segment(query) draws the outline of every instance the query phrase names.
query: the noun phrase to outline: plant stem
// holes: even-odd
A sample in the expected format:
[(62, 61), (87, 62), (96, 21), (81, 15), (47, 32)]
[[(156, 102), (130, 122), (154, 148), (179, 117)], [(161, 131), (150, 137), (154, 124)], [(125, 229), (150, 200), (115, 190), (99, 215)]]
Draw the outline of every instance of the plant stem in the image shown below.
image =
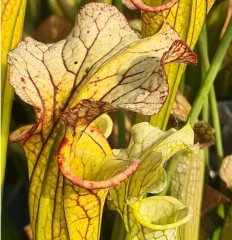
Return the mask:
[(114, 0), (112, 1), (114, 6), (116, 6), (119, 11), (122, 12), (124, 11), (124, 5), (123, 5), (121, 0)]
[(128, 235), (130, 234), (127, 234), (125, 240), (131, 240), (130, 236)]
[(105, 3), (112, 4), (112, 0), (99, 0), (99, 2), (104, 2)]
[(166, 187), (163, 191), (158, 194), (160, 196), (166, 196), (169, 190), (170, 184), (175, 173), (178, 165), (178, 160), (174, 157), (170, 159), (168, 163), (166, 171), (167, 173), (166, 177), (167, 181)]
[(5, 88), (3, 94), (2, 107), (2, 111), (1, 134), (1, 160), (2, 158), (1, 165), (1, 182), (2, 192), (3, 190), (4, 181), (5, 173), (6, 161), (7, 149), (8, 141), (9, 129), (10, 123), (11, 109), (13, 98), (13, 90), (7, 81), (5, 84)]
[(132, 125), (137, 124), (135, 123), (146, 122), (150, 122), (150, 116), (140, 115), (142, 114), (137, 114), (133, 116), (132, 119)]
[(186, 70), (183, 74), (182, 78), (179, 85), (179, 91), (183, 96), (184, 94), (185, 87), (186, 77)]
[[(208, 69), (210, 68), (210, 64), (208, 56), (208, 49), (207, 32), (206, 25), (204, 25), (201, 33), (199, 37), (197, 45), (199, 50), (199, 54), (201, 62), (201, 72), (202, 84)], [(206, 169), (205, 174), (205, 179), (208, 180), (209, 178), (209, 163), (210, 155), (209, 150), (207, 147), (204, 151), (204, 155), (205, 169)], [(202, 113), (202, 119), (207, 122), (209, 121), (209, 108), (208, 95), (203, 106)]]
[(113, 226), (113, 230), (111, 238), (111, 240), (125, 240), (126, 236), (126, 230), (123, 222), (120, 215), (117, 213), (115, 217), (114, 225)]
[[(216, 98), (215, 93), (214, 86), (212, 85), (209, 96), (210, 96), (210, 100), (212, 116), (213, 125), (215, 129), (216, 142), (216, 146), (217, 156), (218, 162), (221, 162), (222, 159), (224, 154), (223, 153), (223, 148), (221, 136), (220, 122), (219, 117), (218, 111)], [(207, 29), (203, 28), (203, 31), (199, 38), (199, 42), (198, 44), (200, 51), (200, 55), (202, 62), (202, 70), (203, 74), (207, 72), (210, 67), (210, 64), (208, 56), (208, 50), (206, 46), (207, 39), (206, 30)], [(203, 119), (206, 120), (208, 119)]]
[[(23, 29), (24, 18), (27, 0), (23, 0), (21, 1), (2, 1), (2, 26), (1, 24), (2, 29), (5, 33), (1, 40), (2, 49), (1, 64), (1, 70), (2, 74), (1, 79), (1, 87), (2, 95), (1, 102), (2, 106), (1, 113), (1, 137), (2, 135), (1, 144), (1, 191), (3, 191), (4, 180), (5, 174), (6, 158), (7, 152), (8, 138), (10, 122), (12, 101), (13, 101), (13, 90), (8, 82), (8, 74), (7, 55), (9, 50), (11, 49), (20, 41)], [(10, 11), (10, 18), (8, 15)], [(7, 11), (5, 10), (7, 7)]]
[[(215, 129), (216, 141), (216, 149), (218, 162), (219, 164), (222, 160), (223, 156), (223, 148), (222, 144), (221, 135), (220, 124), (216, 98), (214, 88), (214, 86), (212, 85), (209, 93), (210, 99), (211, 108), (213, 125)], [(204, 27), (201, 35), (200, 35), (198, 44), (200, 51), (200, 55), (202, 63), (202, 73), (205, 74), (208, 70), (210, 68), (210, 64), (208, 55), (207, 40), (207, 35), (206, 28)], [(215, 231), (213, 235), (212, 240), (216, 240), (220, 238), (221, 232), (221, 228), (220, 228)], [(217, 211), (219, 215), (223, 218), (225, 217), (224, 209), (222, 205), (218, 207)], [(207, 160), (206, 165), (208, 167), (209, 151), (205, 150), (205, 159)], [(203, 119), (206, 120), (208, 119)]]
[(126, 133), (125, 122), (125, 112), (123, 110), (119, 110), (117, 113), (118, 130), (118, 148), (122, 148), (126, 147), (126, 142), (125, 137)]
[(182, 152), (173, 157), (177, 163), (177, 167), (178, 171), (175, 172), (171, 180), (170, 186), (167, 194), (176, 198), (184, 204), (193, 210), (194, 214), (190, 221), (183, 225), (179, 227), (178, 232), (180, 237), (177, 239), (190, 240), (188, 239), (194, 240), (198, 240), (199, 238), (200, 219), (201, 209), (201, 205), (204, 180), (204, 153), (201, 149), (198, 154), (193, 153), (189, 152)]
[(213, 86), (210, 92), (210, 101), (212, 114), (212, 118), (213, 126), (215, 130), (216, 142), (216, 148), (218, 163), (221, 163), (222, 160), (224, 155), (223, 148), (222, 140), (221, 136), (221, 132), (219, 116), (218, 111), (216, 99), (214, 87)]
[(214, 56), (210, 67), (208, 71), (207, 72), (204, 82), (203, 82), (197, 95), (190, 113), (190, 124), (193, 125), (196, 121), (202, 108), (208, 94), (212, 86), (219, 69), (223, 59), (225, 55), (229, 45), (232, 39), (232, 19), (230, 19), (229, 23), (224, 35), (221, 40), (219, 45)]

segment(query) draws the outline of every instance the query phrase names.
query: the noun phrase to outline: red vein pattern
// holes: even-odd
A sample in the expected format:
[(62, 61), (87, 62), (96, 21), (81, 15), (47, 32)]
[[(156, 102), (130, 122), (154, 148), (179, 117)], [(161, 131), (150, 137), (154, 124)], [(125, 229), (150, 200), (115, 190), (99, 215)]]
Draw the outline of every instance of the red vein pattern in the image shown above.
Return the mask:
[(173, 0), (169, 1), (166, 3), (162, 5), (158, 6), (149, 6), (143, 3), (142, 0), (130, 0), (134, 6), (143, 11), (148, 12), (161, 12), (171, 8), (173, 6), (177, 3), (178, 3), (179, 0)]
[[(138, 159), (117, 159), (113, 154), (104, 136), (97, 130), (88, 125), (104, 112), (110, 111), (120, 108), (144, 114), (151, 115), (160, 111), (166, 99), (168, 92), (167, 79), (163, 65), (168, 62), (176, 60), (184, 61), (194, 55), (183, 42), (179, 49), (171, 47), (176, 40), (180, 41), (178, 34), (166, 23), (157, 35), (144, 39), (139, 38), (129, 26), (123, 15), (113, 6), (102, 3), (91, 3), (82, 7), (77, 14), (76, 23), (72, 31), (65, 39), (53, 44), (46, 45), (27, 37), (8, 54), (8, 61), (10, 65), (10, 82), (21, 99), (34, 107), (36, 115), (36, 123), (16, 130), (11, 136), (12, 142), (23, 141), (24, 148), (28, 161), (30, 182), (29, 197), (29, 206), (33, 237), (37, 239), (98, 239), (99, 233), (99, 224), (105, 197), (109, 188), (118, 184), (131, 176), (141, 163)], [(91, 198), (95, 199), (96, 216), (88, 205)], [(180, 49), (182, 54), (177, 55)]]

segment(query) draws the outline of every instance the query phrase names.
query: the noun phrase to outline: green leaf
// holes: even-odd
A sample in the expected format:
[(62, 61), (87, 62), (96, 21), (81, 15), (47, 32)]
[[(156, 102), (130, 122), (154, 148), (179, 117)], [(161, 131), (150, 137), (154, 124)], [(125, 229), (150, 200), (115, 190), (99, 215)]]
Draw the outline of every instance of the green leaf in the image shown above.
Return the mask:
[(27, 0), (5, 0), (1, 2), (1, 30), (2, 34), (1, 39), (1, 96), (1, 149), (1, 184), (3, 189), (4, 178), (5, 174), (6, 156), (8, 140), (10, 120), (11, 113), (11, 109), (13, 98), (13, 91), (8, 82), (8, 75), (7, 54), (10, 49), (14, 48), (16, 44), (20, 41), (22, 34), (23, 29), (24, 19), (26, 4)]
[(193, 212), (193, 216), (191, 220), (186, 224), (179, 228), (179, 234), (183, 239), (187, 239), (198, 240), (199, 238), (199, 232), (201, 212), (201, 206), (203, 186), (204, 170), (204, 153), (201, 149), (198, 154), (194, 154), (190, 152), (182, 152), (173, 157), (172, 161), (173, 160), (177, 161), (177, 165), (176, 170), (171, 180), (169, 189), (166, 194), (176, 198), (184, 204), (191, 208)]
[[(197, 151), (198, 146), (193, 144), (194, 135), (190, 125), (187, 125), (179, 131), (172, 129), (166, 132), (160, 130), (145, 122), (134, 125), (131, 130), (131, 139), (127, 149), (115, 150), (114, 152), (117, 157), (122, 159), (131, 158), (138, 158), (141, 160), (141, 164), (135, 173), (127, 180), (114, 188), (110, 189), (110, 197), (108, 203), (109, 207), (113, 210), (118, 210), (123, 219), (126, 228), (132, 239), (155, 239), (162, 235), (167, 235), (170, 229), (172, 231), (171, 236), (176, 231), (176, 227), (189, 219), (191, 214), (181, 204), (181, 209), (185, 209), (183, 215), (177, 217), (180, 205), (177, 200), (172, 200), (168, 198), (160, 198), (154, 197), (146, 199), (143, 199), (147, 193), (157, 193), (163, 190), (166, 184), (166, 173), (162, 165), (174, 154), (182, 150)], [(168, 205), (172, 205), (175, 201), (175, 206), (172, 210), (167, 206), (167, 212), (163, 212), (162, 208)], [(150, 218), (146, 219), (146, 215), (150, 213), (147, 210), (147, 208), (151, 210), (152, 208), (157, 209), (150, 212), (151, 214)], [(159, 222), (158, 214), (165, 222)], [(139, 208), (144, 209), (141, 214)], [(146, 234), (147, 234), (151, 237), (147, 238)], [(161, 213), (157, 213), (159, 209)], [(173, 239), (168, 236), (167, 237), (169, 239)], [(172, 223), (175, 225), (168, 225)], [(167, 218), (169, 216), (169, 221)]]
[(104, 136), (96, 129), (89, 126), (97, 117), (106, 112), (121, 108), (140, 113), (153, 115), (160, 110), (168, 94), (167, 79), (164, 70), (164, 64), (174, 61), (185, 61), (191, 63), (195, 62), (196, 56), (180, 39), (177, 33), (167, 24), (153, 37), (141, 39), (130, 28), (123, 15), (118, 12), (116, 8), (110, 5), (101, 3), (90, 3), (81, 8), (77, 16), (76, 24), (71, 32), (65, 39), (53, 44), (43, 44), (27, 37), (13, 50), (9, 53), (8, 58), (10, 65), (10, 82), (21, 99), (34, 107), (36, 114), (36, 123), (16, 130), (11, 136), (12, 142), (23, 141), (28, 163), (30, 181), (29, 198), (30, 215), (33, 234), (34, 239), (98, 239), (103, 204), (109, 187), (115, 186), (129, 177), (139, 167), (140, 159), (119, 159), (114, 156)]
[(227, 213), (226, 219), (222, 230), (222, 234), (221, 239), (224, 240), (230, 240), (232, 236), (232, 206), (231, 204)]
[[(206, 0), (202, 1), (194, 0), (179, 0), (175, 5), (168, 9), (164, 11), (160, 15), (160, 12), (148, 12), (143, 8), (145, 11), (142, 11), (142, 34), (144, 37), (151, 36), (159, 30), (163, 23), (165, 18), (168, 23), (174, 28), (185, 42), (186, 42), (192, 50), (195, 46), (204, 23), (207, 14), (214, 2), (214, 0)], [(168, 122), (169, 117), (172, 107), (179, 85), (182, 75), (185, 69), (185, 65), (175, 63), (175, 64), (166, 65), (165, 69), (168, 77), (169, 87), (169, 91), (170, 93), (165, 104), (160, 113), (150, 118), (150, 123), (155, 126), (165, 129)], [(149, 6), (158, 6), (167, 2), (171, 3), (175, 3), (177, 1), (165, 1), (145, 0), (144, 3)], [(140, 120), (139, 116), (137, 121), (141, 121)]]
[(229, 5), (229, 0), (226, 0), (222, 1), (216, 1), (209, 14), (207, 18), (207, 23), (206, 21), (207, 26), (208, 42), (209, 55), (210, 59), (212, 58), (219, 44), (221, 36), (222, 36), (222, 30), (228, 13)]
[[(152, 197), (147, 198), (135, 203), (136, 204), (131, 204), (135, 218), (139, 223), (135, 224), (132, 231), (134, 232), (132, 239), (144, 239), (151, 240), (158, 239), (162, 238), (170, 240), (172, 239), (176, 239), (176, 232), (178, 227), (184, 224), (189, 221), (192, 216), (192, 211), (175, 198), (168, 196), (158, 196)], [(142, 226), (142, 232), (138, 226), (140, 223)]]
[(112, 120), (108, 114), (102, 114), (102, 115), (95, 119), (93, 123), (91, 125), (96, 128), (100, 130), (100, 132), (102, 132), (106, 138), (108, 138), (112, 132), (113, 126), (113, 122)]

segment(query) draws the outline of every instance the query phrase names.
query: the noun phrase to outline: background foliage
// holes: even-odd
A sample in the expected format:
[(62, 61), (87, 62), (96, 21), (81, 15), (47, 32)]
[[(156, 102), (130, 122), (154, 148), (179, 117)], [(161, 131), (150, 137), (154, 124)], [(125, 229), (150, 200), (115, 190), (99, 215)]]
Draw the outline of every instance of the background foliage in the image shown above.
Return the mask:
[[(220, 235), (229, 207), (228, 202), (231, 197), (231, 193), (225, 187), (218, 174), (221, 162), (224, 156), (232, 154), (232, 116), (231, 112), (232, 108), (232, 69), (231, 62), (232, 56), (230, 47), (217, 75), (215, 83), (215, 91), (211, 90), (208, 103), (205, 104), (200, 118), (210, 122), (216, 130), (217, 144), (205, 152), (205, 178), (208, 185), (205, 185), (202, 210), (201, 239), (207, 239), (208, 236), (212, 239), (220, 239)], [(26, 234), (23, 229), (29, 223), (27, 201), (28, 179), (26, 159), (21, 146), (9, 143), (8, 147), (2, 205), (2, 236), (4, 240), (17, 239), (27, 239)], [(70, 1), (48, 0), (27, 0), (26, 12), (23, 30), (23, 36), (29, 35), (40, 41), (47, 43), (55, 42), (63, 38), (68, 34), (72, 27), (74, 22), (76, 9), (89, 1), (74, 0)], [(214, 5), (208, 17), (203, 31), (195, 49), (199, 57), (199, 65), (194, 68), (188, 66), (181, 80), (179, 90), (192, 104), (195, 100), (202, 81), (208, 69), (218, 46), (223, 32), (225, 32), (228, 21), (228, 15), (231, 16), (231, 3), (227, 0), (218, 0)], [(112, 147), (115, 148), (125, 147), (129, 139), (128, 132), (131, 122), (132, 116), (120, 110), (116, 113), (112, 113), (111, 116), (114, 121), (114, 131), (109, 140)], [(14, 130), (18, 126), (34, 122), (34, 113), (31, 107), (19, 100), (17, 96), (14, 96), (10, 124), (10, 131)], [(112, 3), (122, 12), (136, 29), (141, 12), (127, 9), (119, 0), (105, 0), (104, 2)], [(113, 230), (115, 216), (115, 212), (109, 212), (106, 208), (103, 214), (103, 219), (101, 239), (107, 239)], [(2, 109), (3, 113), (10, 112), (11, 100), (11, 94), (7, 103), (2, 103)], [(172, 124), (178, 128), (181, 124), (181, 119), (174, 115)], [(7, 137), (7, 126), (2, 126), (2, 136)], [(9, 48), (12, 48), (20, 38), (20, 33), (17, 40), (16, 37)], [(8, 93), (2, 86), (2, 100)], [(230, 239), (226, 235), (223, 231), (222, 239)], [(5, 73), (2, 72), (2, 85), (5, 78)], [(206, 207), (210, 205), (214, 207), (206, 211)], [(221, 202), (226, 202), (227, 204), (217, 206)], [(20, 13), (16, 14), (16, 19), (20, 18)], [(5, 27), (2, 23), (3, 32)], [(25, 3), (21, 3), (21, 8)], [(1, 64), (6, 64), (3, 60)], [(23, 17), (21, 17), (21, 26), (22, 22)], [(210, 198), (210, 204), (207, 204)]]

